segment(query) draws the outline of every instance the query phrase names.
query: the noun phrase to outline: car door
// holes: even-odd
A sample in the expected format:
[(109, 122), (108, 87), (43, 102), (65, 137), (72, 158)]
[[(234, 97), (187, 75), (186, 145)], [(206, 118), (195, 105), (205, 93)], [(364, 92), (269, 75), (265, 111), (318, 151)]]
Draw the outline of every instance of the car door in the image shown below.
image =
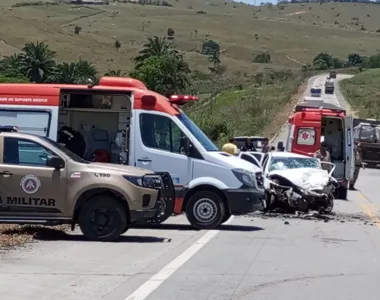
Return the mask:
[(345, 121), (345, 157), (345, 176), (347, 180), (351, 180), (353, 178), (355, 167), (354, 146), (353, 122), (353, 117), (350, 115), (351, 116), (346, 116)]
[(41, 144), (31, 140), (5, 136), (1, 137), (3, 140), (3, 152), (0, 161), (0, 197), (1, 201), (0, 210), (0, 215), (9, 215), (15, 217), (19, 216), (32, 217), (54, 217), (61, 216), (64, 209), (66, 193), (66, 169), (57, 170), (46, 166), (46, 160), (48, 156), (55, 154)]
[(261, 169), (262, 167), (261, 163), (258, 160), (255, 156), (249, 153), (244, 153), (244, 152), (239, 155), (240, 158), (249, 162), (255, 165)]
[(175, 123), (171, 117), (163, 113), (150, 111), (138, 111), (135, 120), (135, 128), (136, 132), (135, 137), (135, 166), (155, 171), (169, 172), (176, 187), (180, 187), (189, 182), (192, 177), (193, 167), (193, 159), (184, 153), (182, 147), (182, 141), (185, 136), (179, 126)]

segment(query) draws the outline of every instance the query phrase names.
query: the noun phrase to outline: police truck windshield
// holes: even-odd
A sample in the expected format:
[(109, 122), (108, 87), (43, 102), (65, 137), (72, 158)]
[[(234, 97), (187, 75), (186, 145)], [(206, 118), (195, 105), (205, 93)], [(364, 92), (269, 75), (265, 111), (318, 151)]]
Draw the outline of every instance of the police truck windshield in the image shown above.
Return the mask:
[(178, 118), (185, 126), (194, 136), (202, 145), (205, 149), (207, 151), (219, 151), (219, 150), (214, 144), (205, 134), (186, 114), (182, 113), (179, 115), (177, 115)]

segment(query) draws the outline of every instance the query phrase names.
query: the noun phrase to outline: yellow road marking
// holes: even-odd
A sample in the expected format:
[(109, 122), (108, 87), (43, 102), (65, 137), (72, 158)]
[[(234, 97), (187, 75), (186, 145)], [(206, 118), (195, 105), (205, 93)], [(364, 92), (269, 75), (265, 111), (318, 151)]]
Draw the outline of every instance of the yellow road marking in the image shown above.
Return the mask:
[(375, 223), (376, 226), (379, 230), (380, 228), (380, 220), (377, 216), (375, 212), (376, 210), (375, 208), (362, 193), (359, 193), (360, 198), (369, 204), (363, 203), (361, 203), (361, 207), (364, 212), (367, 216), (369, 216), (373, 223)]

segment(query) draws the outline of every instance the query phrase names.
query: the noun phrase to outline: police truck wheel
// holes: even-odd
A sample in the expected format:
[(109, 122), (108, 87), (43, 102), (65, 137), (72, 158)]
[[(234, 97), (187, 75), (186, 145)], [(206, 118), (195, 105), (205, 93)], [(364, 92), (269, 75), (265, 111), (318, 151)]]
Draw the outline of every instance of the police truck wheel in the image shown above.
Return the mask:
[(225, 208), (222, 200), (220, 196), (216, 193), (209, 191), (200, 191), (191, 196), (187, 203), (186, 208), (186, 212), (187, 218), (193, 227), (200, 229), (213, 229), (219, 226), (223, 222), (223, 218), (225, 215)]
[(122, 233), (126, 232), (127, 226), (126, 214), (123, 207), (113, 198), (107, 195), (98, 195), (88, 200), (81, 208), (79, 215), (79, 226), (85, 237), (90, 240), (105, 241), (114, 241), (118, 239)]

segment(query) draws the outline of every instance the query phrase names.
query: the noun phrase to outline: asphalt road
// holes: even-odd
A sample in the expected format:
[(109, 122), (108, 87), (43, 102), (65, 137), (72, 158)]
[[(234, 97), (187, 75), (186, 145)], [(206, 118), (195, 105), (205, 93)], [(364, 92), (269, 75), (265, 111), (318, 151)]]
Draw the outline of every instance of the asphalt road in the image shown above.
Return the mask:
[[(54, 299), (87, 300), (97, 299), (116, 300), (248, 300), (273, 299), (290, 300), (377, 299), (380, 289), (378, 282), (380, 275), (380, 221), (376, 216), (380, 207), (380, 186), (377, 179), (380, 174), (379, 170), (363, 170), (357, 185), (360, 191), (350, 192), (348, 201), (336, 200), (335, 216), (328, 220), (312, 219), (308, 220), (287, 216), (248, 216), (231, 218), (228, 224), (215, 231), (194, 231), (187, 224), (184, 216), (172, 218), (160, 229), (132, 229), (117, 243), (98, 243), (84, 241), (78, 230), (71, 235), (44, 234), (36, 244), (0, 253), (0, 298), (6, 300)], [(337, 93), (340, 104), (345, 105), (339, 93)], [(320, 77), (311, 80), (324, 81)]]

